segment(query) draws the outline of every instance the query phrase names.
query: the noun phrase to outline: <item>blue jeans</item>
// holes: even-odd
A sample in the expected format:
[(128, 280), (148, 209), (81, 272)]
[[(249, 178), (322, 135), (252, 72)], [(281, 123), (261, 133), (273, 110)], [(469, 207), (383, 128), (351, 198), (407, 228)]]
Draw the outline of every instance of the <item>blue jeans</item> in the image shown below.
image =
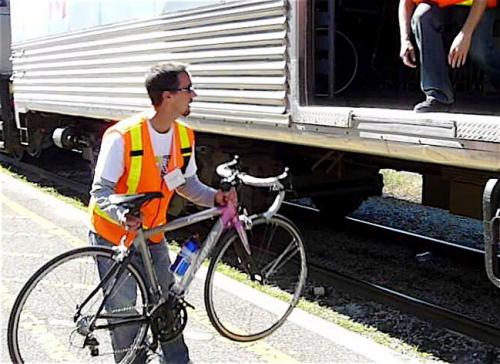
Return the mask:
[[(166, 243), (164, 242), (157, 244), (152, 243), (148, 245), (153, 261), (154, 268), (160, 284), (163, 294), (167, 293), (170, 284), (174, 278), (169, 270), (170, 264), (170, 260)], [(137, 295), (135, 282), (131, 279), (126, 279), (122, 282), (118, 282), (117, 286), (120, 287), (117, 293), (112, 295), (105, 305), (108, 310), (118, 309), (122, 309), (126, 307), (135, 307)], [(163, 354), (162, 359), (162, 363), (189, 363), (189, 351), (181, 334), (177, 339), (161, 344)], [(115, 351), (115, 361), (119, 362), (125, 355), (119, 351), (130, 346), (138, 330), (138, 325), (128, 325), (116, 328), (111, 333), (113, 347)], [(114, 245), (93, 232), (89, 232), (89, 240), (91, 245), (98, 246), (113, 247)], [(138, 269), (144, 278), (146, 277), (142, 259), (137, 253), (132, 257), (131, 261)], [(104, 261), (99, 260), (98, 265), (99, 273), (102, 278), (109, 269), (112, 263), (108, 260)], [(138, 364), (146, 362), (145, 353), (141, 353), (134, 362)]]
[[(470, 8), (466, 6), (454, 6), (443, 8), (425, 3), (421, 3), (416, 8), (413, 15), (411, 25), (420, 53), (420, 64), (421, 88), (428, 98), (447, 104), (454, 103), (454, 92), (449, 78), (447, 57), (449, 50), (444, 47), (442, 34), (446, 25), (451, 24), (461, 27), (467, 18)], [(474, 31), (469, 52), (470, 57), (486, 74), (495, 88), (500, 91), (500, 52), (495, 46), (493, 38), (493, 28), (495, 17), (494, 8), (485, 11), (481, 20)]]

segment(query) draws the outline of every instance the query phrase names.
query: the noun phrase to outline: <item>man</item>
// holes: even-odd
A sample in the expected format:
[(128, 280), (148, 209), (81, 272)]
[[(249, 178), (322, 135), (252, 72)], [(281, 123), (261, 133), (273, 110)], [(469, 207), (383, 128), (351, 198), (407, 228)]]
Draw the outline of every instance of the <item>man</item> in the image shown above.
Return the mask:
[[(420, 53), (420, 62), (421, 88), (427, 99), (413, 107), (415, 112), (447, 111), (454, 100), (454, 94), (448, 72), (448, 65), (455, 69), (464, 65), (468, 56), (482, 68), (495, 88), (500, 91), (500, 51), (495, 48), (492, 33), (495, 15), (493, 8), (497, 6), (497, 0), (400, 0), (399, 7), (399, 18), (401, 45), (400, 56), (405, 66), (416, 68), (416, 57), (414, 48), (410, 39), (410, 25)], [(461, 28), (454, 38), (447, 55), (441, 37), (446, 24), (457, 24)]]
[[(154, 65), (146, 75), (145, 85), (155, 111), (149, 115), (144, 113), (119, 122), (107, 130), (104, 136), (96, 167), (91, 193), (91, 229), (89, 236), (91, 244), (112, 247), (119, 244), (122, 237), (128, 231), (126, 245), (130, 244), (136, 230), (142, 225), (150, 228), (165, 223), (169, 202), (175, 191), (199, 205), (206, 206), (221, 205), (230, 200), (236, 203), (236, 194), (234, 189), (229, 192), (216, 191), (200, 182), (196, 174), (197, 169), (194, 152), (194, 132), (176, 120), (181, 116), (187, 116), (190, 112), (190, 104), (197, 95), (193, 89), (190, 76), (184, 64), (168, 62)], [(148, 245), (163, 294), (167, 292), (173, 278), (169, 269), (170, 263), (167, 246), (162, 234), (150, 238)], [(116, 193), (128, 194), (152, 191), (161, 191), (165, 197), (150, 201), (141, 208), (141, 217), (132, 216), (125, 210), (109, 202), (109, 195)], [(163, 353), (162, 363), (189, 363), (189, 353), (182, 336), (175, 340), (161, 344)], [(120, 361), (137, 333), (137, 327), (129, 325), (115, 329), (112, 333), (112, 340), (116, 362)], [(107, 309), (117, 310), (135, 307), (136, 289), (133, 283), (125, 282), (120, 289), (107, 303)], [(142, 260), (137, 254), (132, 261), (144, 272)], [(108, 268), (101, 262), (99, 268), (101, 276)], [(145, 362), (145, 357), (136, 359), (137, 363)]]

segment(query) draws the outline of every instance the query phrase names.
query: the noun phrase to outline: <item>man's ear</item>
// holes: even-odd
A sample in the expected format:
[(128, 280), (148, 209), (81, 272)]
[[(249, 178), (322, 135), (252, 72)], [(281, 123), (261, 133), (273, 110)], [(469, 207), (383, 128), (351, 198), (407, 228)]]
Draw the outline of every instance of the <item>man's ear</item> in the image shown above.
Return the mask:
[(162, 94), (162, 102), (168, 102), (172, 96), (171, 92), (167, 91), (163, 91)]

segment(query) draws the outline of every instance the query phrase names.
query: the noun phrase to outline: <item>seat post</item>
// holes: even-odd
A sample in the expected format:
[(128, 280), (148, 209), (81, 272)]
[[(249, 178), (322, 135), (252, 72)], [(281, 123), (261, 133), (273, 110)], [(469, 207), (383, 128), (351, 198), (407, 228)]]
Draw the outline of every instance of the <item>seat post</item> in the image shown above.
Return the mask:
[(149, 283), (148, 288), (149, 293), (154, 303), (156, 303), (160, 300), (162, 292), (155, 272), (154, 272), (152, 256), (147, 246), (147, 243), (144, 237), (144, 233), (142, 228), (137, 230), (137, 234), (134, 240), (134, 245), (137, 250), (141, 256), (145, 270), (146, 275)]

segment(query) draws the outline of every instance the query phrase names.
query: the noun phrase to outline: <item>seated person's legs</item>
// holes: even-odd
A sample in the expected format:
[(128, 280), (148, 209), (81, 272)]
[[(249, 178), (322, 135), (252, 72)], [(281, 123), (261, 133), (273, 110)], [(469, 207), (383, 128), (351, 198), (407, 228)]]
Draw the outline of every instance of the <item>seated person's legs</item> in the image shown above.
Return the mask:
[[(452, 86), (448, 74), (447, 53), (444, 47), (442, 35), (444, 27), (444, 12), (447, 10), (424, 3), (420, 3), (416, 8), (412, 18), (412, 29), (420, 52), (421, 82), (422, 91), (426, 94), (426, 101), (429, 105), (435, 101), (434, 105), (443, 104), (445, 105), (453, 103), (454, 99)], [(414, 110), (418, 111), (419, 103)]]
[(495, 17), (495, 10), (492, 9), (485, 12), (480, 22), (474, 32), (470, 52), (470, 58), (481, 67), (489, 78), (494, 87), (500, 92), (500, 50), (495, 47), (493, 36), (493, 28)]

